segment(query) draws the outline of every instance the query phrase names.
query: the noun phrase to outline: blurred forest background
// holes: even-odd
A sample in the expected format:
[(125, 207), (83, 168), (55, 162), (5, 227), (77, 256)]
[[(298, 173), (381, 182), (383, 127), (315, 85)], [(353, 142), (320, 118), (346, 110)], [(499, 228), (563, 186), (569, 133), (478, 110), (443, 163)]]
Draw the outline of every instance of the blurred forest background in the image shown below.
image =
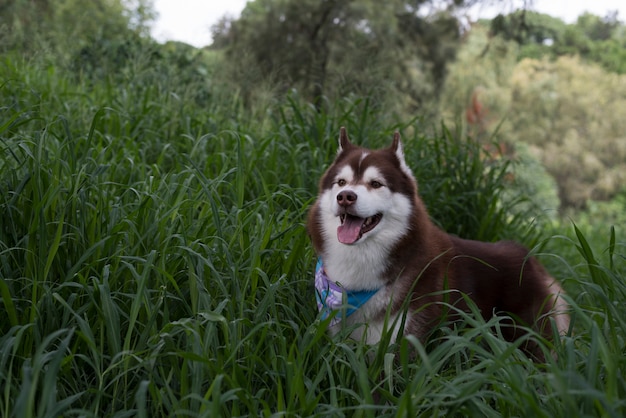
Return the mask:
[[(603, 16), (584, 14), (573, 24), (525, 9), (489, 20), (470, 21), (464, 11), (479, 0), (416, 1), (332, 0), (250, 0), (238, 19), (224, 17), (211, 28), (214, 42), (201, 50), (175, 41), (161, 45), (148, 36), (155, 14), (151, 0), (5, 0), (0, 7), (0, 52), (6, 56), (13, 54), (48, 71), (65, 72), (81, 82), (150, 83), (150, 73), (141, 69), (156, 68), (167, 78), (173, 93), (186, 90), (201, 107), (222, 97), (237, 97), (238, 110), (262, 121), (273, 104), (294, 96), (320, 109), (340, 97), (367, 97), (393, 120), (423, 119), (436, 128), (441, 120), (482, 142), (486, 158), (510, 158), (514, 160), (509, 178), (511, 194), (525, 194), (551, 218), (586, 209), (613, 222), (626, 207), (626, 27), (616, 13)], [(3, 101), (10, 100), (10, 87), (4, 86)]]
[[(501, 6), (513, 0), (250, 0), (238, 19), (223, 18), (212, 29), (214, 42), (203, 49), (176, 42), (160, 44), (149, 35), (156, 14), (152, 0), (1, 0), (0, 11), (0, 417), (344, 416), (626, 416), (626, 262), (623, 229), (626, 224), (626, 28), (615, 13), (607, 16), (582, 15), (573, 25), (524, 9), (479, 22), (468, 19), (467, 7), (489, 1)], [(467, 315), (467, 326), (438, 328), (426, 347), (411, 337), (370, 347), (356, 341), (332, 341), (317, 310), (311, 276), (316, 260), (303, 224), (319, 178), (337, 148), (336, 135), (343, 124), (354, 141), (369, 147), (388, 144), (395, 129), (402, 131), (407, 157), (433, 219), (450, 234), (487, 241), (514, 239), (528, 246), (564, 286), (573, 312), (573, 335), (544, 344), (547, 364), (533, 362), (519, 350), (531, 333), (508, 345), (495, 336), (511, 324), (506, 314), (483, 321), (481, 315)]]

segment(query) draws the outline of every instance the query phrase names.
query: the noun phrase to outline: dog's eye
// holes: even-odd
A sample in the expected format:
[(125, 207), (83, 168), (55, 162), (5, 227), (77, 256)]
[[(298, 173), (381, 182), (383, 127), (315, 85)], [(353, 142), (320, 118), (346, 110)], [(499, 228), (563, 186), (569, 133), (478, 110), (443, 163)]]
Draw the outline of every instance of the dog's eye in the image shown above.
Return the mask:
[(339, 179), (337, 182), (338, 186), (342, 187), (346, 185), (347, 181), (343, 179)]
[(384, 185), (378, 181), (374, 180), (370, 182), (370, 185), (371, 187), (376, 189), (381, 187)]

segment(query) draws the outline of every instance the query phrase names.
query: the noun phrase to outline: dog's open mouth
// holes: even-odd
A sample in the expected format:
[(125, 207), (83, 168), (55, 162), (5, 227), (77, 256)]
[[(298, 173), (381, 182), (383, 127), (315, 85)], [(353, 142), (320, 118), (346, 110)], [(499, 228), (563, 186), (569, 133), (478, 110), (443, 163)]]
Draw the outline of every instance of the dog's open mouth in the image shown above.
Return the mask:
[(364, 234), (374, 229), (378, 225), (383, 215), (379, 213), (369, 217), (363, 218), (345, 213), (340, 215), (341, 224), (337, 229), (338, 240), (344, 244), (352, 244), (359, 240)]

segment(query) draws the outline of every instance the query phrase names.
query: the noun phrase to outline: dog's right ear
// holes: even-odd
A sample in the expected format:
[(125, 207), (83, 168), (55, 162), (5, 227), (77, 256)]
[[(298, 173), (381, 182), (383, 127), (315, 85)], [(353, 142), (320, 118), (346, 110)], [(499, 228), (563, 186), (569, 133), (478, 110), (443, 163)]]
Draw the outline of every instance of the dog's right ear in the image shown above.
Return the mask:
[(340, 130), (339, 143), (338, 154), (352, 146), (352, 144), (350, 141), (346, 130), (345, 127), (341, 127)]
[(401, 168), (409, 177), (414, 178), (414, 176), (411, 170), (408, 166), (405, 159), (402, 142), (400, 138), (400, 133), (397, 131), (394, 132), (393, 141), (391, 146), (391, 150), (395, 153)]

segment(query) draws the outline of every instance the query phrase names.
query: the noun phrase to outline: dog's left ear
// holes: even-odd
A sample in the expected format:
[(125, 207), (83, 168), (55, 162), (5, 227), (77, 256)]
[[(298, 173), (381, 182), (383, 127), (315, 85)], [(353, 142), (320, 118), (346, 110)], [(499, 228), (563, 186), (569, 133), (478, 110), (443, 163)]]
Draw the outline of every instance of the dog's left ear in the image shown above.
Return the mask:
[(347, 149), (351, 147), (352, 145), (348, 136), (346, 128), (342, 126), (340, 128), (339, 147), (337, 152), (339, 155), (342, 151)]
[(400, 168), (410, 177), (414, 177), (412, 172), (406, 163), (405, 157), (404, 155), (403, 146), (401, 141), (399, 131), (394, 131), (393, 141), (391, 147), (392, 151), (394, 152), (398, 159), (400, 164)]

